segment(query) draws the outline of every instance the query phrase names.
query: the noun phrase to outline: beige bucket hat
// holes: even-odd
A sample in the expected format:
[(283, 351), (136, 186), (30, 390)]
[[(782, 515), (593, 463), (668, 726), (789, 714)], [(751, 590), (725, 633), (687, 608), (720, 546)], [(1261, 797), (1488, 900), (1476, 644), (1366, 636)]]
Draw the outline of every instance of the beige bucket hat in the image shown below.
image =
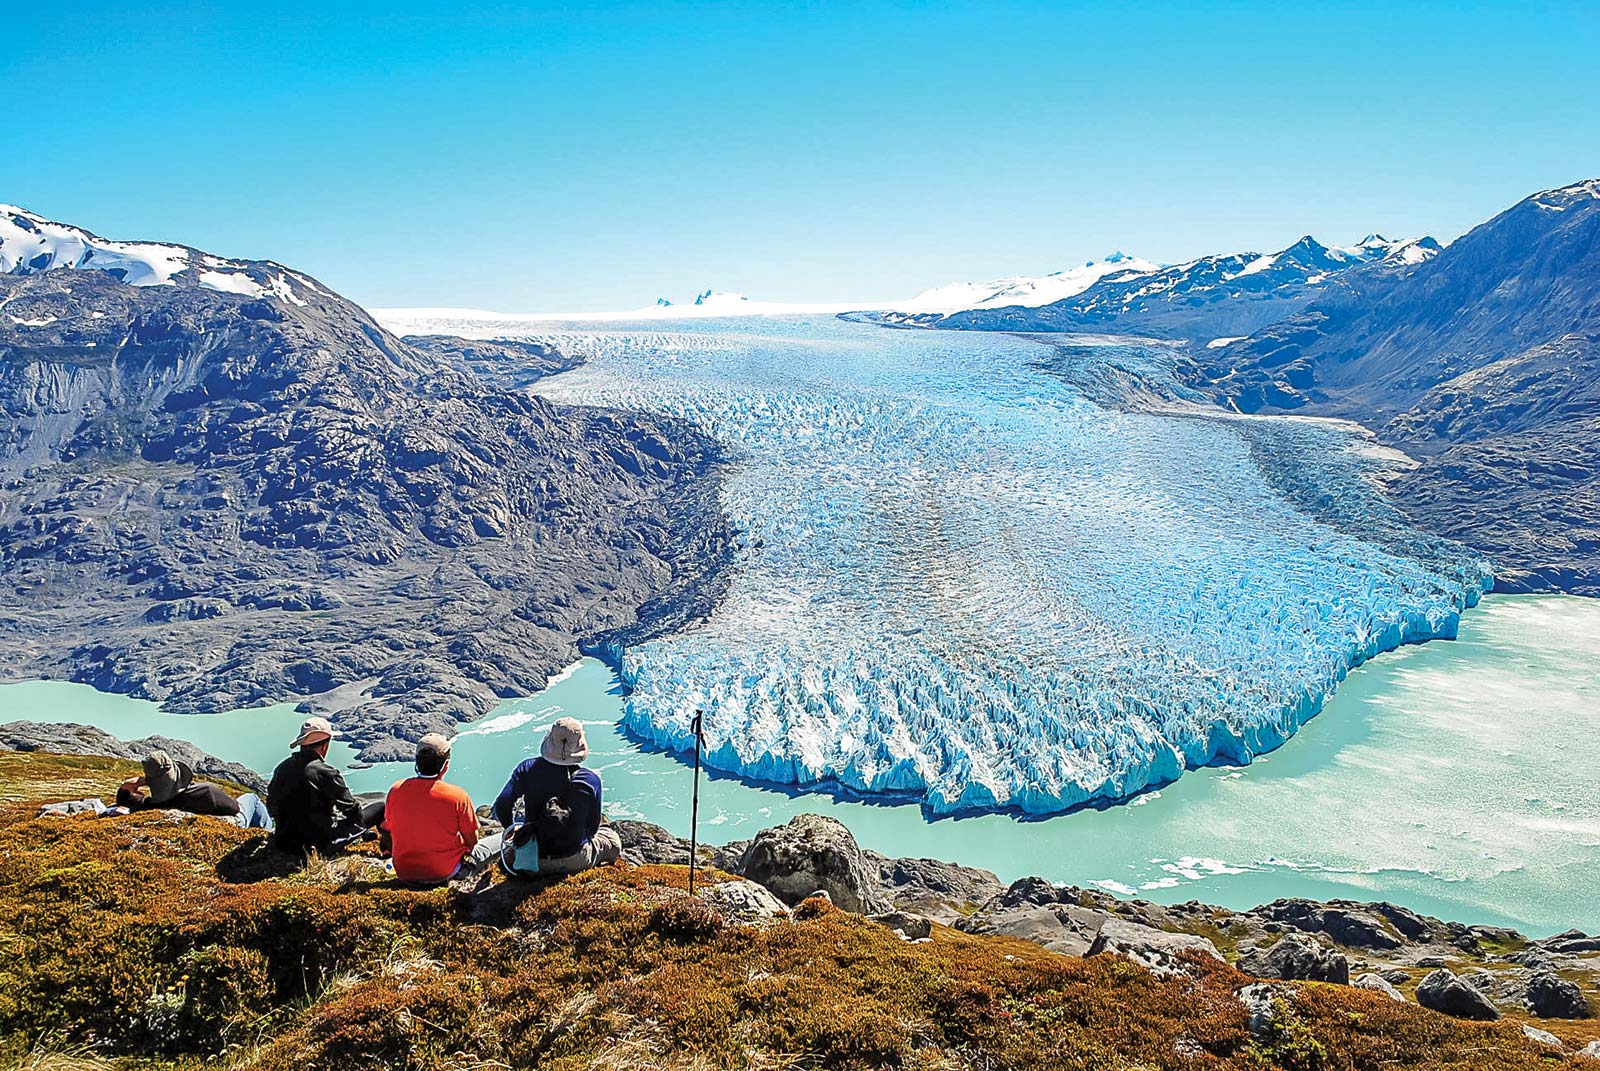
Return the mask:
[(574, 718), (564, 717), (554, 723), (541, 746), (541, 755), (547, 762), (562, 766), (580, 766), (588, 756), (588, 747), (582, 724)]

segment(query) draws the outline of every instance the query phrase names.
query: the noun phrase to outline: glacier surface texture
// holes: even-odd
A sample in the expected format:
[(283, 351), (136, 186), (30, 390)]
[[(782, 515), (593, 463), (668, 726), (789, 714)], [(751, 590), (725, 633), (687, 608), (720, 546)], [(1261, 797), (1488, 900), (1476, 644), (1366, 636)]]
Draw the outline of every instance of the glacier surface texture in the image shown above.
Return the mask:
[(679, 323), (660, 331), (627, 326), (439, 322), (425, 328), (486, 336), (521, 334), (585, 355), (589, 363), (537, 385), (551, 399), (637, 408), (689, 418), (725, 442), (734, 465), (723, 505), (748, 538), (727, 599), (710, 619), (683, 632), (613, 652), (627, 686), (626, 728), (672, 750), (688, 750), (693, 710), (703, 706), (708, 765), (762, 781), (915, 797), (934, 815), (1001, 808), (1040, 815), (1129, 796), (1203, 763), (1242, 763), (1280, 744), (1317, 711), (1352, 666), (1398, 644), (1454, 635), (1459, 616), (1490, 584), (1487, 566), (1462, 548), (1409, 529), (1372, 485), (1396, 461), (1350, 428), (1297, 418), (1234, 418), (1181, 401), (1168, 350), (1127, 340), (893, 330), (823, 318)]

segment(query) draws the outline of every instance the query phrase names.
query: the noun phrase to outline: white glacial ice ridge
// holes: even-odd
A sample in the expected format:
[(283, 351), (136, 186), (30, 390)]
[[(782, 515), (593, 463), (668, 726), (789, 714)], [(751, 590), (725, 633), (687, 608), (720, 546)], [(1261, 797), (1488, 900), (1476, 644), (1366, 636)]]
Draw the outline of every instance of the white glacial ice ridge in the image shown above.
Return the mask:
[(267, 262), (240, 261), (211, 256), (182, 245), (109, 240), (72, 225), (55, 222), (16, 206), (0, 205), (0, 274), (26, 274), (67, 269), (106, 271), (130, 286), (173, 286), (181, 276), (209, 289), (255, 297), (274, 296), (296, 304), (305, 305), (295, 288), (310, 290), (317, 287), (309, 278)]
[(981, 283), (955, 283), (925, 291), (908, 301), (894, 303), (891, 311), (906, 313), (949, 313), (974, 309), (1016, 306), (1040, 307), (1077, 295), (1108, 275), (1142, 275), (1157, 270), (1158, 264), (1117, 252), (1098, 262), (1091, 261), (1081, 266), (1044, 276), (1018, 276)]
[(722, 506), (748, 537), (725, 598), (708, 620), (677, 633), (609, 652), (626, 684), (625, 727), (641, 737), (683, 752), (695, 707), (704, 707), (708, 765), (758, 780), (917, 797), (933, 813), (1002, 809), (1051, 814), (1094, 799), (1121, 800), (1205, 762), (1242, 763), (1280, 744), (1315, 712), (1353, 664), (1398, 644), (1450, 634), (1489, 581), (1484, 565), (1462, 549), (1405, 528), (1369, 479), (1381, 464), (1349, 427), (1308, 420), (1200, 417), (1195, 411), (1126, 413), (1093, 405), (1073, 383), (1109, 380), (1108, 367), (1170, 376), (1169, 350), (1064, 337), (1055, 348), (987, 333), (895, 331), (820, 317), (812, 321), (755, 319), (655, 330), (626, 325), (544, 330), (506, 321), (464, 325), (480, 338), (522, 334), (588, 358), (580, 368), (540, 381), (538, 392), (556, 401), (636, 408), (691, 419), (728, 446), (732, 462)]

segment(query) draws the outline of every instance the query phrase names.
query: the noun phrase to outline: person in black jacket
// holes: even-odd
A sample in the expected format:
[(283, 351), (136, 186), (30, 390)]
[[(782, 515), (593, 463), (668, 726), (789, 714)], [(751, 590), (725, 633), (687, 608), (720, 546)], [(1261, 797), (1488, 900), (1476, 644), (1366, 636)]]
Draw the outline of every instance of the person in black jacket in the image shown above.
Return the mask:
[(152, 809), (167, 809), (221, 818), (244, 828), (269, 828), (271, 823), (264, 806), (255, 794), (248, 793), (236, 800), (218, 785), (205, 781), (195, 780), (192, 768), (185, 761), (174, 759), (166, 750), (150, 751), (142, 760), (143, 775), (121, 783), (115, 805), (130, 812)]
[(339, 771), (324, 760), (334, 732), (327, 719), (312, 716), (302, 724), (300, 734), (290, 746), (297, 750), (277, 766), (269, 783), (267, 805), (274, 823), (273, 845), (281, 850), (302, 854), (313, 851), (324, 855), (356, 841), (381, 824), (385, 813), (383, 799), (362, 803), (353, 796)]

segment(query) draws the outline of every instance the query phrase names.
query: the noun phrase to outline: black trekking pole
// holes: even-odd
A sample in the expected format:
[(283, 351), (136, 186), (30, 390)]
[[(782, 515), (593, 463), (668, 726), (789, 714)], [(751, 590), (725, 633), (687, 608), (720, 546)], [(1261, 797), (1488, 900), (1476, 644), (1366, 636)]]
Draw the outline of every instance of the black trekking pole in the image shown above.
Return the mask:
[(697, 838), (698, 800), (700, 776), (700, 753), (703, 742), (702, 729), (702, 720), (703, 710), (697, 708), (692, 724), (692, 731), (694, 738), (694, 782), (692, 799), (689, 888), (690, 895), (694, 895), (697, 866)]

